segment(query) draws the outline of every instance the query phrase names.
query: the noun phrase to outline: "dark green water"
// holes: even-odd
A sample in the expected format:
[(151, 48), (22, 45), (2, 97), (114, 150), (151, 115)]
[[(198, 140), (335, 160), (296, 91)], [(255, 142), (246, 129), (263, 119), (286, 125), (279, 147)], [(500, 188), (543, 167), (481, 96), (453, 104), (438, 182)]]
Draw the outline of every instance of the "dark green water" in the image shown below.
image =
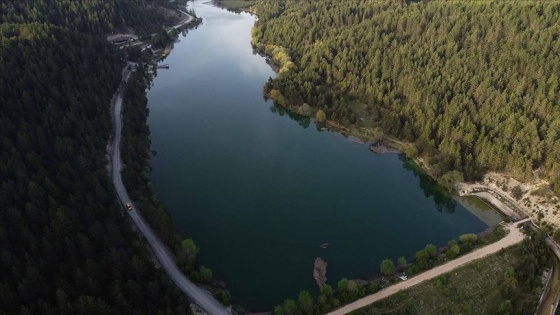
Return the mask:
[[(447, 195), (439, 193), (433, 183), (397, 155), (374, 155), (366, 146), (353, 143), (336, 133), (321, 131), (311, 122), (292, 117), (262, 99), (262, 86), (273, 73), (262, 57), (253, 54), (250, 44), (250, 31), (255, 18), (247, 14), (234, 14), (196, 1), (194, 7), (198, 15), (204, 18), (204, 24), (181, 39), (165, 62), (171, 65), (169, 70), (160, 70), (149, 93), (150, 125), (153, 135), (153, 149), (158, 153), (153, 159), (152, 178), (157, 194), (172, 214), (177, 232), (185, 238), (193, 238), (201, 248), (199, 262), (213, 269), (215, 278), (226, 282), (236, 301), (252, 310), (268, 310), (288, 297), (296, 298), (300, 290), (318, 291), (312, 275), (314, 259), (319, 256), (327, 261), (329, 283), (335, 285), (340, 278), (368, 278), (378, 273), (381, 260), (402, 256), (411, 257), (428, 243), (442, 245), (463, 233), (484, 231), (488, 226)], [(328, 249), (318, 248), (322, 242), (330, 242)]]

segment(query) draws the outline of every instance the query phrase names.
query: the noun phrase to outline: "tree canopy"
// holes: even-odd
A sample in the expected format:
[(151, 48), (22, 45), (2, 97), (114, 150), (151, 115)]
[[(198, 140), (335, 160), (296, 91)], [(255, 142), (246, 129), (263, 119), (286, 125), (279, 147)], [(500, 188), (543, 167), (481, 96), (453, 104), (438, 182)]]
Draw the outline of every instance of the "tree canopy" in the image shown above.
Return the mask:
[(381, 262), (380, 267), (381, 273), (384, 275), (391, 275), (395, 273), (396, 269), (396, 268), (392, 260), (390, 259), (386, 259)]
[[(97, 35), (111, 32), (118, 29), (123, 30), (130, 27), (136, 30), (139, 34), (155, 32), (161, 28), (161, 23), (165, 21), (165, 15), (158, 10), (153, 10), (154, 0), (115, 0), (111, 1), (97, 0), (55, 0), (33, 1), (5, 0), (0, 3), (0, 23), (25, 23), (36, 22), (59, 26), (70, 30), (88, 34)], [(158, 5), (164, 4), (161, 0)]]
[(149, 252), (120, 209), (107, 169), (107, 146), (111, 133), (110, 101), (121, 80), (122, 56), (117, 49), (102, 39), (99, 32), (111, 30), (113, 19), (105, 20), (106, 8), (113, 7), (123, 25), (132, 25), (121, 12), (118, 5), (128, 1), (89, 1), (3, 1), (0, 5), (0, 145), (0, 284), (0, 310), (8, 314), (150, 313), (190, 313), (189, 302), (169, 280), (161, 270), (156, 268)]
[[(289, 106), (299, 106), (304, 103), (323, 110), (329, 120), (371, 128), (381, 127), (385, 133), (413, 143), (421, 155), (427, 157), (437, 178), (452, 170), (462, 172), (467, 180), (475, 179), (488, 170), (505, 171), (521, 179), (530, 177), (537, 168), (553, 183), (556, 192), (560, 193), (560, 134), (559, 88), (560, 46), (560, 3), (556, 1), (415, 1), (393, 0), (379, 1), (359, 0), (335, 1), (284, 0), (262, 0), (257, 2), (259, 17), (253, 32), (253, 43), (263, 52), (268, 47), (282, 47), (294, 65), (267, 85), (267, 90), (274, 90)], [(461, 179), (460, 174), (454, 173), (445, 180)]]

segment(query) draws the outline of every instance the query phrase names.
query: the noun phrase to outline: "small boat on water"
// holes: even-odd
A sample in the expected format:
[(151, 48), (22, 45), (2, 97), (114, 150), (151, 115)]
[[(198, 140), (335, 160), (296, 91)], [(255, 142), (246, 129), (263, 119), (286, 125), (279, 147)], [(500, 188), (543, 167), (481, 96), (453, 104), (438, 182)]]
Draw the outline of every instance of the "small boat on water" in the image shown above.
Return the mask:
[(326, 243), (322, 243), (322, 244), (318, 246), (324, 249), (326, 249), (329, 245), (329, 243), (328, 242), (324, 242)]

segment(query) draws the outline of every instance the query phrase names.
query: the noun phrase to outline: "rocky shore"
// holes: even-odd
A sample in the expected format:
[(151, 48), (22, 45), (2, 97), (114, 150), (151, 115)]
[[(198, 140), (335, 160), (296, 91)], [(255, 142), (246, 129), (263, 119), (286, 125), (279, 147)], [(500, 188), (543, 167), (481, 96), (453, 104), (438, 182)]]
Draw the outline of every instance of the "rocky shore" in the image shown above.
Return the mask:
[(313, 275), (313, 276), (316, 281), (319, 288), (325, 287), (327, 279), (326, 274), (327, 268), (327, 264), (321, 257), (317, 257), (314, 264)]

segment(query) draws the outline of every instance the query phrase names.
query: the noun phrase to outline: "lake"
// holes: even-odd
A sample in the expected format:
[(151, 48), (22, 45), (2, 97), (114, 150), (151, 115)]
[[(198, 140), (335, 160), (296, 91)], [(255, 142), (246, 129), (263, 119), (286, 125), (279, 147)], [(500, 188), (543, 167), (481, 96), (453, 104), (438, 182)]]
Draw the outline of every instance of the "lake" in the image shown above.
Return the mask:
[[(199, 263), (212, 269), (216, 279), (225, 281), (235, 302), (255, 311), (270, 310), (288, 298), (295, 298), (304, 289), (316, 294), (318, 290), (312, 274), (315, 257), (321, 257), (328, 263), (327, 282), (334, 286), (342, 277), (368, 279), (379, 273), (379, 266), (382, 259), (404, 256), (410, 259), (428, 243), (442, 245), (464, 233), (482, 231), (499, 218), (496, 213), (483, 221), (441, 190), (408, 160), (396, 154), (375, 155), (366, 146), (349, 141), (341, 134), (322, 130), (309, 120), (288, 113), (263, 99), (262, 88), (267, 79), (275, 76), (263, 57), (253, 53), (250, 43), (250, 32), (256, 17), (246, 13), (235, 14), (198, 1), (190, 5), (204, 21), (202, 25), (182, 36), (165, 62), (171, 66), (169, 70), (160, 70), (148, 95), (150, 112), (149, 123), (152, 132), (153, 168), (151, 176), (157, 195), (173, 216), (176, 231), (184, 238), (193, 238), (200, 248)], [(326, 250), (318, 247), (323, 242), (331, 243)]]

